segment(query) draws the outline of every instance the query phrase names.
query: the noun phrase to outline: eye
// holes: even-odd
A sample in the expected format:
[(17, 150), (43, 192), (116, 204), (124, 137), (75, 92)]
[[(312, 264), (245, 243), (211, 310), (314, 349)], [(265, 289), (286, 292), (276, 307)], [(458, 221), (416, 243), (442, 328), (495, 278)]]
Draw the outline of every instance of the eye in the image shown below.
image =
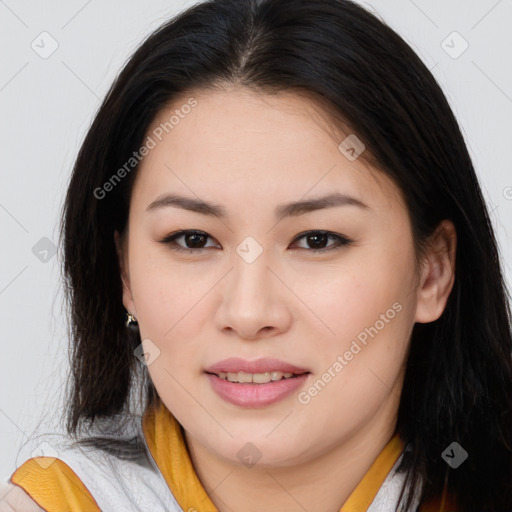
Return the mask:
[[(294, 241), (305, 239), (306, 243), (314, 245), (313, 246), (312, 252), (319, 253), (338, 249), (353, 242), (342, 235), (326, 231), (308, 231), (296, 237)], [(328, 239), (334, 239), (338, 241), (333, 245), (325, 247)]]
[[(184, 230), (168, 236), (161, 241), (161, 243), (172, 246), (172, 249), (181, 252), (197, 252), (205, 248), (203, 245), (206, 240), (209, 236), (207, 233), (195, 230)], [(186, 244), (190, 244), (192, 247), (183, 247), (175, 242), (177, 240), (182, 238), (184, 239)]]
[[(196, 230), (183, 230), (170, 235), (164, 238), (161, 242), (166, 245), (170, 245), (173, 250), (180, 252), (199, 252), (208, 247), (204, 245), (210, 236), (204, 232)], [(293, 243), (304, 238), (307, 244), (312, 244), (314, 247), (307, 252), (320, 253), (338, 249), (353, 242), (340, 234), (319, 230), (315, 231), (309, 231), (301, 234), (295, 238)], [(337, 243), (326, 246), (328, 239), (335, 239)], [(176, 242), (181, 238), (187, 246), (184, 247)]]

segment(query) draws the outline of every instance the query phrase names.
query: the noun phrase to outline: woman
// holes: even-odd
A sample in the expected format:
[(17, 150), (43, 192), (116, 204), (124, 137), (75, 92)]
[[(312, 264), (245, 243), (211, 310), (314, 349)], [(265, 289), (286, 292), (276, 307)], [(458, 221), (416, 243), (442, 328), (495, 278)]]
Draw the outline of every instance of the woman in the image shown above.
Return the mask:
[(10, 479), (46, 510), (300, 511), (512, 511), (512, 347), (509, 306), (491, 223), (463, 137), (443, 93), (420, 59), (395, 32), (355, 3), (339, 0), (212, 0), (189, 9), (156, 31), (133, 55), (110, 90), (87, 135), (74, 168), (63, 213), (63, 261), (72, 322), (73, 363), (67, 427), (75, 445), (55, 435), (41, 452), (18, 468)]

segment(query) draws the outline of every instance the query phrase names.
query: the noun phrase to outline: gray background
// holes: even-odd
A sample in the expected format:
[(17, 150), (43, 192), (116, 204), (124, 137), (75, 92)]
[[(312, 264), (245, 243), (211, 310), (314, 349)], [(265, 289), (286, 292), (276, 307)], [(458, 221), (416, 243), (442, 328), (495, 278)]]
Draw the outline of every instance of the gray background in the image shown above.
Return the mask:
[[(23, 459), (19, 452), (21, 444), (36, 433), (60, 429), (57, 425), (67, 370), (67, 341), (58, 256), (51, 249), (58, 239), (58, 218), (70, 172), (76, 153), (101, 99), (125, 61), (146, 35), (175, 13), (196, 2), (180, 0), (126, 1), (72, 0), (0, 0), (0, 155), (1, 159), (0, 218), (1, 247), (0, 284), (0, 324), (3, 328), (0, 367), (0, 480), (6, 480)], [(378, 0), (362, 3), (369, 7), (406, 39), (433, 72), (445, 92), (460, 123), (476, 167), (499, 240), (507, 281), (511, 284), (512, 234), (512, 175), (510, 162), (512, 101), (512, 76), (510, 52), (512, 45), (512, 0), (447, 1), (407, 0)], [(59, 47), (49, 56), (53, 45)]]

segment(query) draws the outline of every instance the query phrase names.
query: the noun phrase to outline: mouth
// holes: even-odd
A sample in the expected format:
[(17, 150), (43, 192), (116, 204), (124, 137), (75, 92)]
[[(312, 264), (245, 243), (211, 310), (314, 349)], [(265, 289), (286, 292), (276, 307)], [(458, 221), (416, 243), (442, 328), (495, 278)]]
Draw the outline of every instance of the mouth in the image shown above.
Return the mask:
[(242, 371), (234, 372), (206, 372), (207, 374), (214, 375), (221, 379), (234, 383), (247, 384), (266, 384), (277, 381), (292, 379), (302, 375), (311, 373), (307, 371), (296, 372), (298, 373), (290, 372), (284, 372), (275, 370), (273, 371), (268, 371), (261, 373), (250, 373)]
[(269, 406), (283, 400), (305, 385), (311, 372), (305, 368), (298, 367), (286, 361), (274, 358), (262, 358), (255, 360), (248, 360), (237, 357), (220, 361), (204, 369), (205, 373), (211, 387), (223, 400), (240, 407), (249, 408), (259, 408)]
[(307, 371), (300, 371), (300, 373), (284, 372), (277, 370), (270, 370), (265, 372), (251, 373), (241, 371), (237, 372), (231, 372), (219, 371), (215, 372), (207, 371), (205, 374), (213, 391), (223, 400), (233, 405), (243, 408), (263, 408), (279, 402), (292, 395), (305, 385), (309, 379), (311, 372)]

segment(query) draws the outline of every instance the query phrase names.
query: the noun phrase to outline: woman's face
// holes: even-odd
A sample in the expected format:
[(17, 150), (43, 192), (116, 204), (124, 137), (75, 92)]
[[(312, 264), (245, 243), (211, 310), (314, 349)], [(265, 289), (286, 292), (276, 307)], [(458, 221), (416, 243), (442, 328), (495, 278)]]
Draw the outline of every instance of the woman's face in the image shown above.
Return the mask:
[[(161, 399), (185, 429), (187, 437), (224, 460), (242, 464), (246, 455), (261, 457), (258, 464), (276, 466), (299, 464), (325, 453), (359, 433), (377, 431), (393, 434), (411, 328), (418, 317), (418, 281), (409, 216), (398, 189), (383, 173), (368, 167), (346, 141), (345, 151), (338, 147), (348, 134), (337, 139), (311, 101), (291, 93), (261, 96), (240, 87), (224, 91), (205, 91), (178, 99), (153, 122), (145, 141), (149, 149), (139, 169), (133, 189), (122, 262), (125, 275), (124, 305), (138, 320), (150, 374)], [(265, 383), (231, 383), (218, 376), (224, 369), (240, 380), (282, 379)], [(272, 370), (291, 373), (285, 364), (303, 375), (288, 378)], [(256, 364), (265, 357), (275, 359), (265, 366)], [(228, 368), (223, 360), (241, 358)], [(168, 196), (183, 196), (183, 201), (164, 199)], [(336, 195), (337, 199), (316, 202), (321, 198)], [(195, 235), (180, 232), (190, 230), (200, 231)]]

